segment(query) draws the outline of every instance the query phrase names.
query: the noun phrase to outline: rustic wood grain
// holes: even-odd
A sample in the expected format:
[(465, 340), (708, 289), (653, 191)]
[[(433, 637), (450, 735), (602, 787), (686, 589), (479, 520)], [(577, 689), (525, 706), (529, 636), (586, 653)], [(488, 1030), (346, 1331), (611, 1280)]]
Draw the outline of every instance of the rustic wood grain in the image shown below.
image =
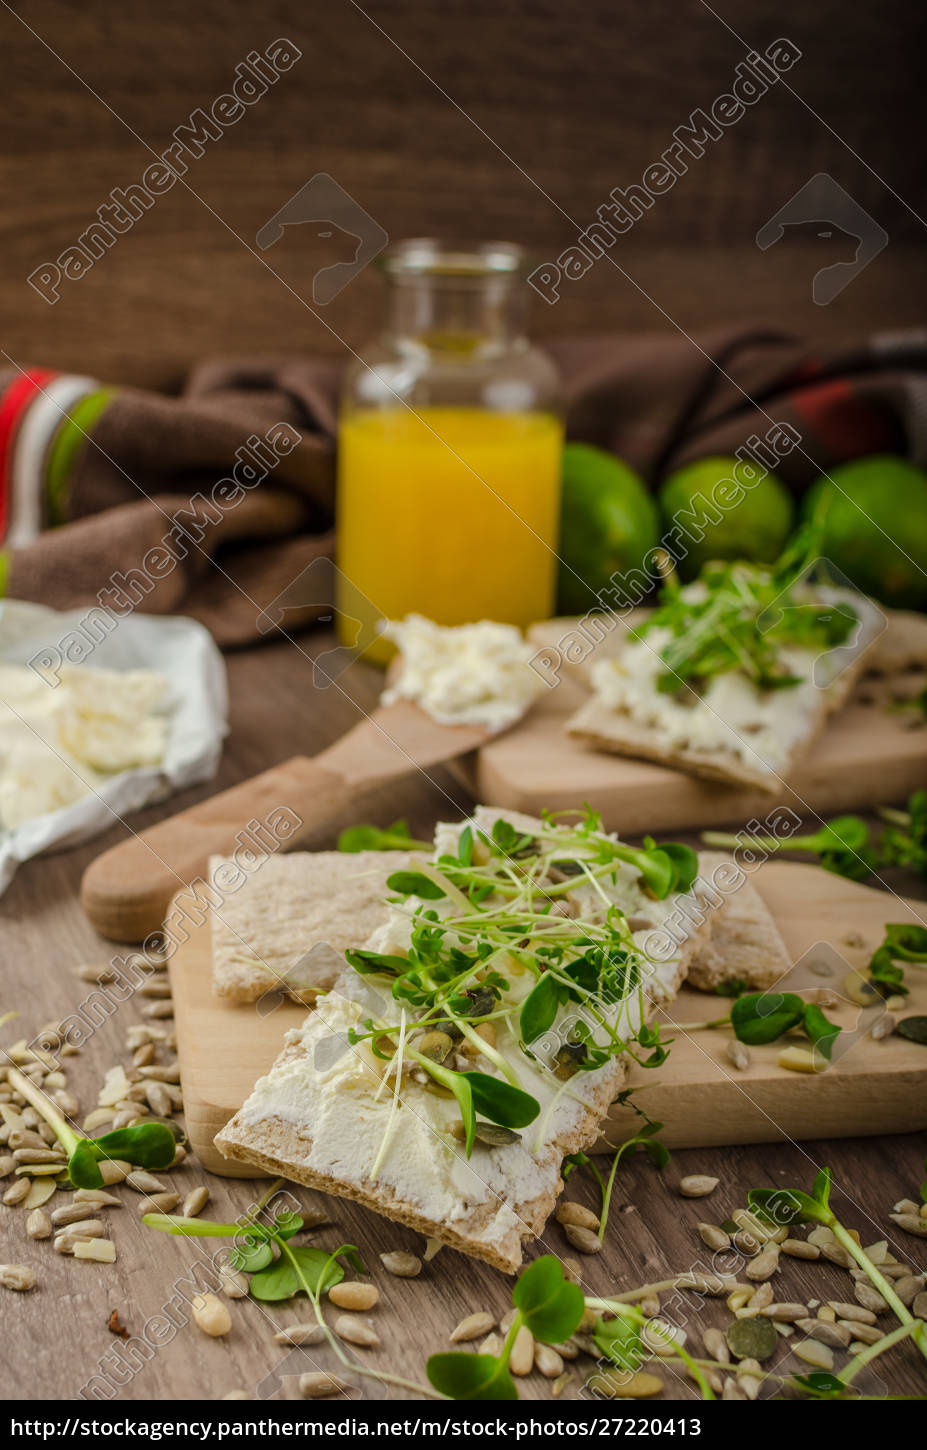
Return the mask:
[[(376, 335), (381, 293), (371, 268), (315, 315), (303, 305), (326, 244), (298, 229), (261, 258), (253, 250), (257, 229), (314, 173), (329, 172), (394, 238), (425, 233), (520, 240), (540, 259), (554, 259), (592, 220), (612, 189), (635, 185), (692, 114), (729, 89), (745, 47), (721, 22), (726, 18), (748, 45), (764, 46), (785, 34), (800, 47), (803, 59), (706, 152), (582, 280), (566, 284), (558, 306), (535, 306), (535, 326), (541, 336), (679, 327), (688, 332), (759, 319), (824, 339), (918, 322), (923, 303), (923, 235), (925, 159), (909, 142), (920, 122), (924, 9), (912, 0), (848, 7), (836, 0), (784, 12), (771, 0), (715, 4), (721, 19), (696, 0), (661, 0), (644, 7), (593, 0), (576, 7), (516, 0), (382, 0), (365, 15), (347, 0), (278, 0), (258, 12), (243, 2), (147, 0), (119, 8), (38, 0), (0, 10), (5, 145), (0, 165), (3, 346), (13, 357), (133, 383), (176, 384), (194, 357), (226, 351), (320, 352), (343, 357)], [(23, 279), (76, 240), (113, 188), (130, 186), (194, 111), (227, 89), (239, 60), (283, 34), (296, 42), (304, 57), (197, 162), (126, 235), (51, 307)], [(889, 232), (890, 246), (828, 307), (813, 305), (811, 275), (843, 245), (801, 235), (760, 253), (753, 240), (758, 228), (818, 170), (831, 174)]]
[[(794, 1145), (678, 1151), (663, 1177), (639, 1159), (620, 1170), (613, 1221), (603, 1255), (582, 1261), (583, 1279), (594, 1293), (616, 1292), (706, 1259), (694, 1227), (700, 1219), (721, 1220), (760, 1184), (807, 1186), (820, 1164), (831, 1163), (840, 1185), (834, 1203), (867, 1244), (889, 1234), (899, 1256), (924, 1267), (924, 1244), (895, 1231), (886, 1217), (896, 1199), (914, 1193), (923, 1177), (923, 1142), (913, 1134), (882, 1140), (838, 1140)], [(121, 1190), (126, 1205), (110, 1215), (119, 1256), (115, 1267), (83, 1264), (55, 1255), (49, 1243), (28, 1241), (20, 1209), (0, 1207), (6, 1233), (4, 1258), (34, 1265), (40, 1284), (31, 1295), (4, 1294), (5, 1340), (16, 1352), (4, 1375), (3, 1392), (18, 1399), (74, 1397), (118, 1344), (105, 1326), (113, 1308), (134, 1333), (172, 1297), (172, 1286), (197, 1257), (196, 1244), (157, 1236), (140, 1226), (137, 1195)], [(329, 645), (322, 636), (306, 636), (296, 647), (284, 644), (230, 657), (232, 730), (217, 781), (134, 818), (135, 828), (299, 751), (320, 749), (355, 722), (358, 704), (370, 708), (379, 682), (374, 672), (357, 666), (328, 691), (313, 690), (308, 655)], [(110, 960), (114, 948), (96, 937), (79, 910), (77, 890), (81, 872), (96, 851), (122, 837), (126, 828), (118, 825), (97, 843), (25, 865), (0, 903), (0, 958), (6, 983), (2, 1006), (18, 1008), (22, 1020), (3, 1029), (6, 1043), (77, 1007), (88, 991), (71, 973), (80, 962)], [(348, 1204), (333, 1202), (333, 1226), (321, 1229), (311, 1240), (332, 1248), (342, 1241), (358, 1243), (384, 1300), (374, 1313), (385, 1347), (370, 1353), (370, 1363), (421, 1380), (426, 1355), (445, 1343), (452, 1326), (477, 1306), (505, 1311), (509, 1280), (445, 1250), (413, 1282), (389, 1278), (378, 1265), (377, 1253), (392, 1248), (421, 1249), (421, 1239)], [(210, 1340), (188, 1323), (117, 1391), (126, 1400), (216, 1398), (239, 1386), (255, 1394), (283, 1357), (272, 1330), (308, 1317), (299, 1305), (265, 1306), (229, 1300), (234, 1323), (227, 1339)], [(383, 793), (371, 813), (383, 822), (405, 813), (416, 832), (429, 830), (436, 815), (463, 812), (469, 803), (460, 786), (443, 770)], [(104, 1023), (78, 1057), (65, 1059), (71, 1083), (85, 1110), (93, 1106), (103, 1072), (113, 1061), (128, 1061), (123, 1045), (126, 1026), (141, 1019), (138, 1002), (129, 1002)], [(784, 1298), (848, 1296), (848, 1276), (837, 1267), (789, 1260), (776, 1284)], [(252, 1201), (253, 1185), (206, 1177), (194, 1162), (172, 1176), (179, 1191), (207, 1180), (213, 1196), (206, 1214), (232, 1218)], [(883, 1361), (879, 1373), (891, 1393), (923, 1393), (922, 1364), (910, 1349), (899, 1348)], [(682, 1200), (673, 1188), (683, 1172), (716, 1173), (722, 1184), (710, 1200)], [(723, 1324), (728, 1316), (719, 1302), (688, 1306), (690, 1341), (708, 1324)], [(559, 1227), (550, 1224), (543, 1246), (560, 1255), (568, 1251)], [(527, 1397), (548, 1397), (549, 1383), (534, 1377), (522, 1383)], [(689, 1395), (692, 1387), (667, 1373), (667, 1398)], [(327, 1349), (307, 1351), (323, 1368), (332, 1365)], [(299, 1190), (301, 1203), (321, 1207), (323, 1196)], [(915, 893), (919, 883), (898, 879), (897, 889)], [(570, 1192), (593, 1201), (580, 1180)], [(296, 1397), (295, 1381), (289, 1380), (280, 1393)], [(565, 1394), (576, 1395), (582, 1383), (577, 1375)], [(357, 1393), (378, 1397), (369, 1383)]]

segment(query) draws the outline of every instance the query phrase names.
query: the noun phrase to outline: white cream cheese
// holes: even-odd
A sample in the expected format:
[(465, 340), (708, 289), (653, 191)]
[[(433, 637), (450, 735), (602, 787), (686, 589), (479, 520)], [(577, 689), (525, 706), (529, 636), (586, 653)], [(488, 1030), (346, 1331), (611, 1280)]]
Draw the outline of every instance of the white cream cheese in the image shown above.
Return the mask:
[(0, 828), (13, 829), (34, 818), (69, 805), (95, 790), (108, 776), (124, 770), (158, 764), (163, 757), (167, 735), (168, 681), (151, 670), (122, 672), (64, 665), (55, 686), (26, 666), (0, 662)]
[(482, 724), (494, 731), (502, 730), (519, 718), (544, 687), (542, 679), (529, 663), (535, 652), (514, 626), (487, 621), (455, 627), (442, 627), (419, 615), (410, 615), (403, 621), (387, 622), (383, 633), (398, 646), (403, 659), (399, 681), (382, 695), (385, 704), (404, 698), (417, 702), (433, 719), (446, 724)]

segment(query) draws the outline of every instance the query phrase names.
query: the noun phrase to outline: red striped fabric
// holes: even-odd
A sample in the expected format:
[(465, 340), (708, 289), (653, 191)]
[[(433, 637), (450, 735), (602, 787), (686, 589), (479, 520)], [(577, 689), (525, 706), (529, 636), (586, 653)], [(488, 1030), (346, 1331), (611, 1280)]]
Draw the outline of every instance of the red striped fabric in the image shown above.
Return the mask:
[(38, 392), (58, 374), (54, 370), (34, 369), (22, 373), (7, 389), (0, 400), (0, 543), (6, 535), (10, 513), (11, 497), (13, 447), (18, 425), (24, 413)]

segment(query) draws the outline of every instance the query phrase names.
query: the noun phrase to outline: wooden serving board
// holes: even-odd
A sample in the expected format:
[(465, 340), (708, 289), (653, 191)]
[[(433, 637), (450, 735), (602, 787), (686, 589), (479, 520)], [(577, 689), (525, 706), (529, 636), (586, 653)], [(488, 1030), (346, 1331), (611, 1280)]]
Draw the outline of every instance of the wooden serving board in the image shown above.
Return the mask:
[[(678, 1038), (666, 1063), (655, 1072), (635, 1068), (629, 1084), (641, 1089), (638, 1100), (651, 1116), (664, 1123), (663, 1140), (676, 1147), (822, 1138), (913, 1131), (927, 1126), (927, 1047), (895, 1036), (876, 1042), (865, 1036), (877, 1009), (862, 1013), (848, 1001), (828, 1014), (849, 1033), (864, 1031), (824, 1073), (810, 1076), (781, 1069), (776, 1062), (782, 1044), (752, 1049), (752, 1065), (741, 1073), (731, 1067), (724, 1054), (730, 1031), (703, 1031)], [(170, 963), (187, 1126), (193, 1149), (205, 1167), (224, 1176), (249, 1176), (217, 1154), (212, 1141), (276, 1057), (287, 1029), (302, 1022), (306, 1009), (274, 995), (257, 1004), (232, 1004), (211, 994), (210, 923), (208, 917), (177, 950)], [(839, 986), (849, 968), (863, 966), (882, 937), (885, 922), (911, 920), (927, 924), (927, 906), (840, 879), (813, 866), (775, 862), (765, 864), (751, 877), (779, 925), (796, 967), (794, 985)], [(723, 1016), (729, 1000), (685, 988), (664, 1016), (666, 1027)], [(902, 1015), (927, 1014), (927, 968), (908, 968), (911, 993)], [(606, 1136), (620, 1142), (635, 1115), (622, 1108), (607, 1127)], [(851, 949), (842, 940), (850, 930), (861, 933), (864, 945)]]
[[(734, 785), (726, 786), (640, 760), (608, 754), (569, 738), (564, 729), (567, 720), (590, 695), (584, 677), (592, 653), (581, 668), (564, 664), (557, 686), (543, 693), (523, 721), (451, 767), (478, 801), (538, 815), (542, 809), (564, 810), (588, 800), (602, 813), (606, 827), (627, 835), (745, 823), (765, 817), (777, 804), (790, 806), (803, 816), (813, 812), (824, 816), (900, 802), (927, 780), (927, 723), (918, 724), (916, 712), (885, 709), (884, 704), (864, 702), (871, 686), (865, 682), (842, 710), (833, 716), (780, 795)], [(562, 642), (576, 621), (554, 620), (532, 627), (528, 637), (541, 648)], [(596, 647), (598, 653), (613, 653), (631, 617)]]

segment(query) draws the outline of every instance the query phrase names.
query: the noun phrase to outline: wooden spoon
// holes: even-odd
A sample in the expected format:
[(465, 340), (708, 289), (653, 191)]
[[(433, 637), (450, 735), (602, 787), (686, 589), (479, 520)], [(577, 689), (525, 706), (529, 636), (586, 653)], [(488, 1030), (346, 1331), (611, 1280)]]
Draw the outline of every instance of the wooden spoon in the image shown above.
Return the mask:
[[(81, 891), (83, 909), (98, 932), (109, 939), (137, 943), (160, 928), (171, 899), (185, 886), (205, 881), (211, 855), (230, 856), (242, 844), (245, 827), (266, 823), (281, 807), (299, 819), (284, 845), (287, 850), (334, 818), (366, 792), (418, 769), (427, 769), (481, 747), (494, 733), (484, 726), (438, 724), (413, 702), (400, 700), (378, 708), (316, 757), (295, 757), (167, 819), (109, 849), (94, 860), (84, 873)], [(263, 832), (263, 840), (273, 842), (271, 832)]]

